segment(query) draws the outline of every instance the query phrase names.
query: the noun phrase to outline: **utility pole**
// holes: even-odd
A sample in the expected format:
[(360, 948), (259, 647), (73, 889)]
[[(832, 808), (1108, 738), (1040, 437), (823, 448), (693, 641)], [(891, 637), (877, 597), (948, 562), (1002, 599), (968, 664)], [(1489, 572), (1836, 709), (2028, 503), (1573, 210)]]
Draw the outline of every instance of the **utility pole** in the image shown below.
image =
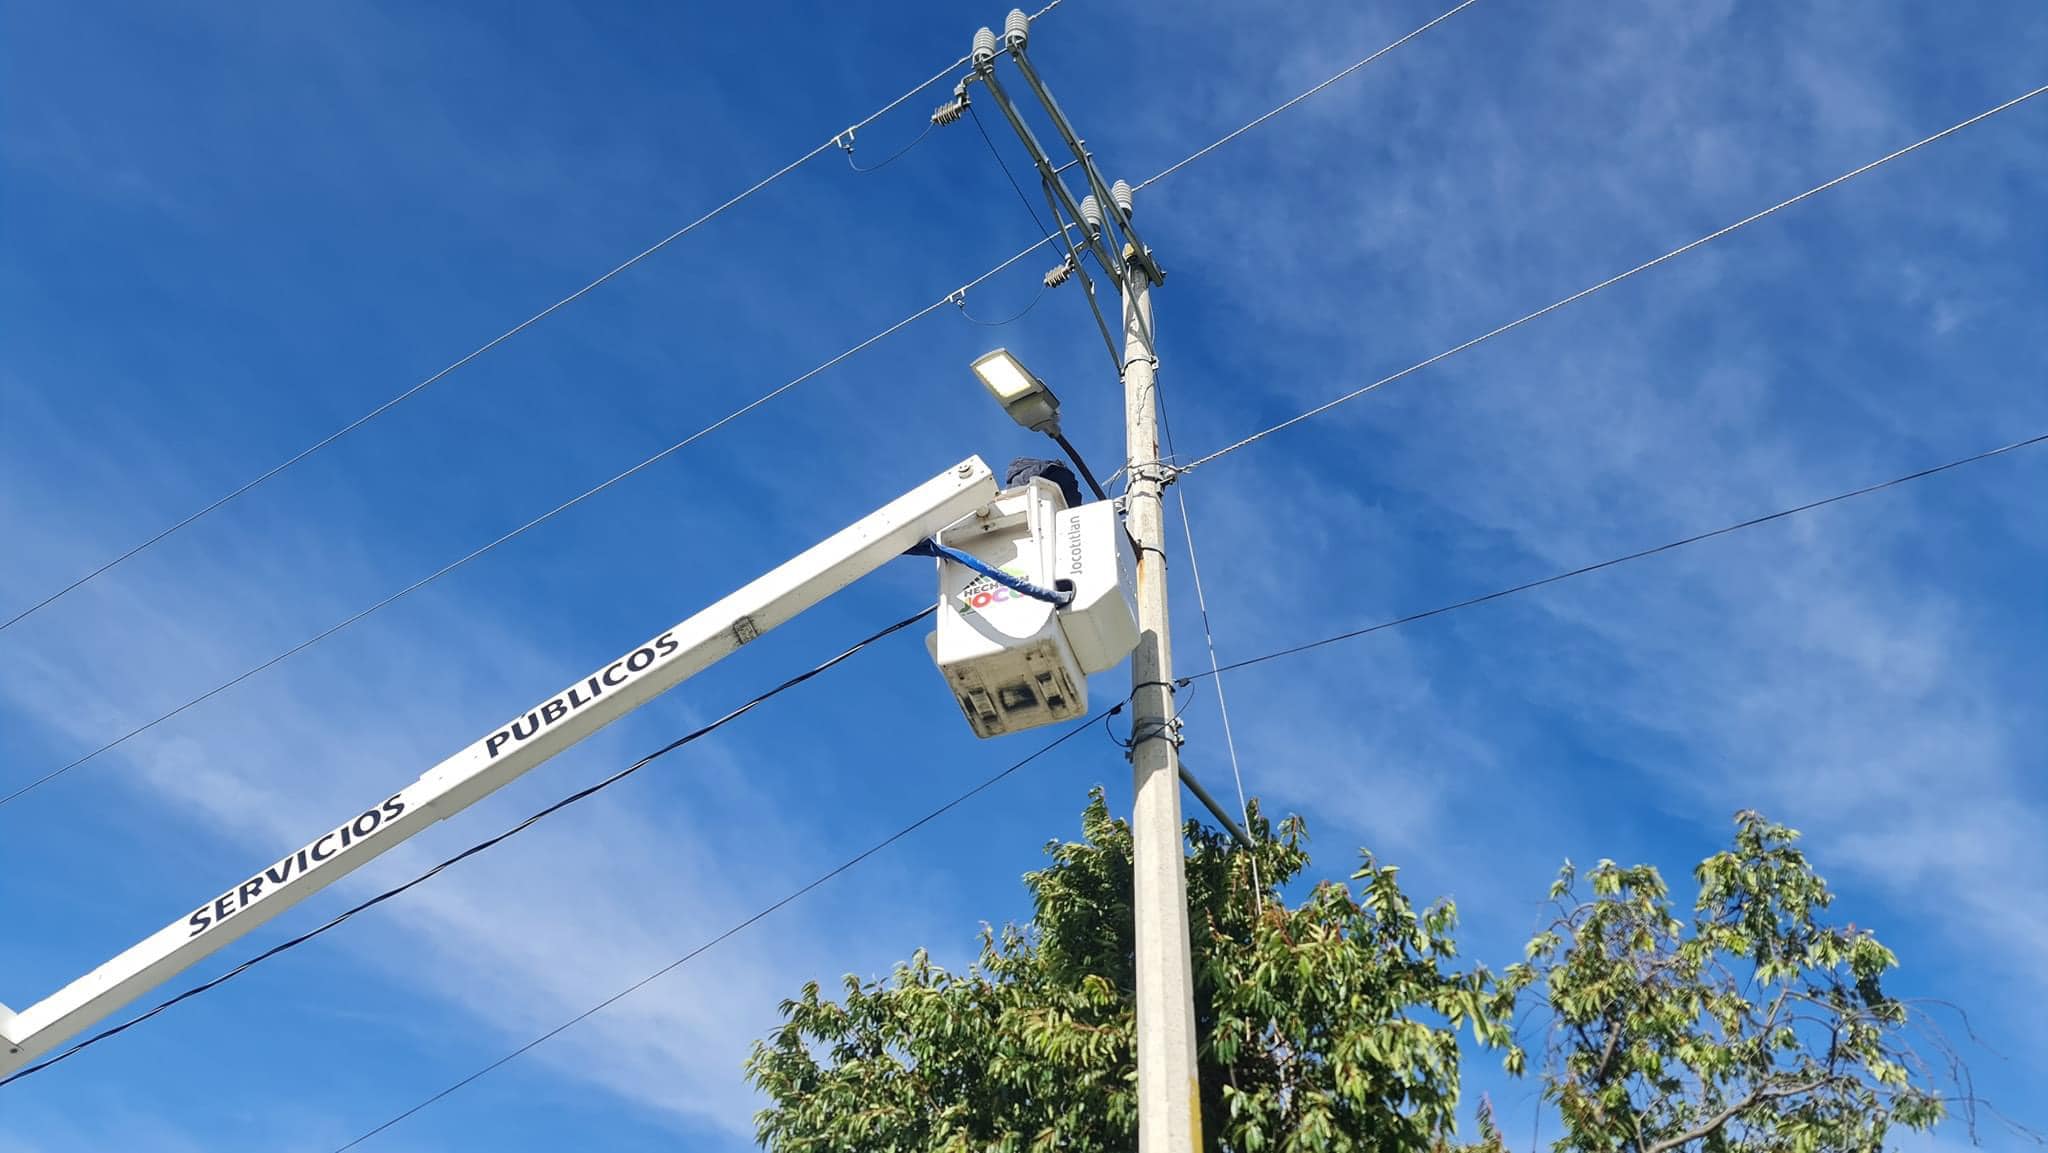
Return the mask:
[[(1127, 485), (1123, 512), (1136, 557), (1137, 646), (1133, 652), (1130, 755), (1134, 779), (1133, 838), (1139, 1153), (1198, 1153), (1202, 1146), (1190, 933), (1180, 790), (1179, 723), (1175, 715), (1161, 496), (1170, 474), (1160, 452), (1156, 376), (1157, 362), (1149, 292), (1164, 276), (1131, 221), (1132, 189), (1120, 180), (1112, 188), (1026, 53), (1031, 19), (1019, 9), (1009, 13), (1001, 39), (988, 27), (977, 31), (972, 49), (973, 72), (933, 117), (935, 124), (957, 119), (968, 100), (968, 81), (982, 83), (1037, 167), (1064, 261), (1045, 278), (1048, 287), (1078, 275), (1094, 306), (1094, 288), (1082, 264), (1087, 256), (1118, 283), (1124, 344), (1119, 353), (1105, 319), (1097, 317), (1119, 367), (1125, 394)], [(1009, 94), (994, 65), (999, 54), (1007, 54), (1073, 159), (1069, 165), (1056, 165)], [(1074, 168), (1087, 191), (1078, 200), (1067, 188), (1062, 173)]]
[[(1159, 448), (1156, 379), (1157, 364), (1148, 273), (1136, 260), (1126, 259), (1121, 289), (1124, 338), (1123, 371), (1127, 432), (1126, 526), (1134, 541), (1139, 641), (1132, 657), (1132, 726), (1135, 953), (1140, 1153), (1193, 1153), (1202, 1147), (1189, 916), (1185, 876), (1179, 770), (1179, 734), (1174, 699), (1162, 507), (1165, 470)], [(1120, 181), (1115, 189), (1120, 215), (1129, 216), (1129, 193)]]

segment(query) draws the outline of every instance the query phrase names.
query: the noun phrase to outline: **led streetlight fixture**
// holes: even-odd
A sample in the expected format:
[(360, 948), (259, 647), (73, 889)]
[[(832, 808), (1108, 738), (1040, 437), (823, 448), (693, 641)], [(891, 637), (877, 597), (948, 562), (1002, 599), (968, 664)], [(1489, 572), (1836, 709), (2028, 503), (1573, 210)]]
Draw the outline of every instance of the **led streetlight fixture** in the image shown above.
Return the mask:
[(1108, 500), (1109, 496), (1059, 428), (1059, 400), (1046, 385), (1005, 349), (998, 348), (976, 359), (972, 364), (973, 371), (987, 390), (1019, 425), (1051, 437), (1067, 455), (1098, 500)]
[(1028, 429), (1058, 436), (1059, 401), (1049, 388), (1031, 373), (1007, 350), (999, 348), (973, 361), (972, 369), (985, 387), (1017, 423)]

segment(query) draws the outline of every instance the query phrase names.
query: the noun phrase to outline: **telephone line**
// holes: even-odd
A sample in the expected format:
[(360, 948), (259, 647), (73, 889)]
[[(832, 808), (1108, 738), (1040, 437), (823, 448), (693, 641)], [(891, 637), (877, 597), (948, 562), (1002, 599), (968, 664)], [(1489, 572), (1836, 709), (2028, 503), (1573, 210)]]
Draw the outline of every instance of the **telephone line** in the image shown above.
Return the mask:
[(180, 1003), (216, 989), (263, 962), (313, 940), (368, 909), (399, 896), (462, 861), (482, 853), (515, 836), (557, 812), (598, 793), (631, 776), (649, 764), (725, 726), (765, 702), (829, 670), (873, 644), (934, 614), (936, 608), (928, 608), (876, 631), (828, 660), (785, 680), (716, 719), (664, 745), (614, 773), (547, 806), (508, 829), (447, 858), (414, 877), (350, 907), (316, 927), (255, 954), (219, 976), (189, 988), (120, 1023), (88, 1036), (53, 1056), (0, 1078), (1, 1088), (57, 1064), (145, 1022)]
[[(1175, 485), (1174, 489), (1183, 530), (1214, 692), (1218, 706), (1221, 729), (1236, 790), (1241, 825), (1236, 835), (1249, 847), (1251, 843), (1248, 801), (1211, 623), (1184, 486)], [(1176, 455), (1163, 389), (1159, 395), (1159, 409), (1169, 458)], [(1264, 892), (1256, 855), (1249, 858), (1254, 904), (1258, 905)], [(1197, 785), (1196, 794), (1214, 809), (1214, 804)]]
[[(931, 304), (632, 467), (591, 488), (280, 653), (77, 758), (0, 796), (1, 808), (49, 782), (318, 643), (499, 547), (757, 408), (949, 303), (964, 309), (965, 293), (1004, 271), (1046, 243), (1059, 248), (1063, 241), (1049, 233), (1047, 239), (1035, 242)], [(1295, 97), (1144, 180), (1137, 187), (1146, 188), (1175, 173), (1427, 31), (1477, 0), (1465, 1)], [(1053, 0), (1031, 16), (1034, 21), (1058, 7), (1063, 0)], [(933, 82), (929, 80), (882, 111), (888, 111)]]
[(1318, 649), (1336, 643), (1458, 611), (1653, 556), (1933, 476), (2048, 442), (2046, 432), (1865, 486), (1653, 546), (1430, 609), (1233, 662), (1179, 679), (1180, 685)]
[(958, 295), (1002, 272), (1047, 243), (1041, 239), (954, 291), (940, 298), (632, 466), (595, 485), (283, 651), (80, 756), (0, 796), (2, 808), (55, 779), (229, 689), (273, 667), (481, 557), (662, 460), (953, 302)]
[[(720, 204), (466, 354), (293, 455), (0, 622), (1, 632), (200, 520), (317, 453), (457, 371), (716, 218), (822, 154), (837, 147), (857, 129), (868, 126), (969, 62), (963, 55), (901, 95)], [(1033, 20), (1057, 6), (1057, 1), (1038, 11)]]
[[(1194, 460), (1178, 470), (1184, 474), (1389, 384), (1404, 378), (1633, 277), (1828, 190), (2048, 92), (2048, 85), (2042, 85), (1759, 211), (1464, 342)], [(1179, 164), (1165, 171), (1176, 171)]]
[(1135, 190), (1141, 190), (1176, 173), (1187, 166), (1318, 94), (1427, 32), (1474, 4), (1478, 0), (1464, 0), (1456, 5), (1393, 41), (1201, 148), (1136, 185)]
[(845, 873), (985, 791), (989, 789), (1124, 707), (1121, 702), (1071, 724), (1063, 733), (1017, 761), (947, 801), (671, 961), (525, 1043), (336, 1148), (332, 1153), (345, 1153), (429, 1107), (678, 968)]

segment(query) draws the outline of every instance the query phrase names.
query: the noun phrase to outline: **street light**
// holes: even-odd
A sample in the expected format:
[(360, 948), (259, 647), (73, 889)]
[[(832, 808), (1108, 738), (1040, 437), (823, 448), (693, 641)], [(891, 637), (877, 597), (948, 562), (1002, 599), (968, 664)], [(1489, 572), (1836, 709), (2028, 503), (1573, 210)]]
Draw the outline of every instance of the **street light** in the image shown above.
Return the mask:
[(971, 367), (985, 388), (1021, 427), (1047, 435), (1055, 441), (1076, 467), (1097, 499), (1108, 500), (1108, 495), (1079, 454), (1063, 435), (1059, 425), (1059, 401), (1047, 385), (1023, 366), (1019, 360), (1005, 349), (998, 348), (976, 359)]
[(1028, 429), (1054, 436), (1059, 436), (1059, 401), (1044, 382), (1031, 373), (1006, 349), (998, 348), (976, 359), (971, 367), (984, 386), (1018, 424)]

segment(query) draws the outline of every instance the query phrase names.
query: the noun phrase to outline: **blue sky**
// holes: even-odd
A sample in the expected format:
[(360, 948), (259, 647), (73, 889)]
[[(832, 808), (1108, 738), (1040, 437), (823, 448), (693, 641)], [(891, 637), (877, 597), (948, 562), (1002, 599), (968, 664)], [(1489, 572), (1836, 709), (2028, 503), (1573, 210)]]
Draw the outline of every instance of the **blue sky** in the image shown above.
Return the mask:
[[(226, 10), (81, 4), (13, 8), (1, 68), (0, 610), (26, 604), (385, 399), (822, 140), (953, 58), (1003, 10), (873, 2), (818, 10), (368, 5)], [(1984, 1045), (1968, 1050), (1980, 1091), (2037, 1127), (2048, 924), (2042, 493), (2048, 464), (2038, 450), (1552, 589), (1227, 678), (1248, 788), (1309, 818), (1324, 875), (1348, 873), (1360, 844), (1402, 864), (1413, 892), (1459, 899), (1470, 957), (1513, 960), (1561, 858), (1649, 860), (1679, 879), (1747, 805), (1799, 826), (1856, 923), (1876, 926), (1903, 957), (1900, 989), (1969, 1007)], [(1190, 476), (1185, 487), (1224, 660), (1404, 613), (1900, 473), (2047, 429), (2048, 105), (2034, 102)], [(1480, 3), (1428, 35), (1142, 195), (1139, 222), (1170, 273), (1157, 298), (1165, 389), (1182, 451), (1203, 452), (1418, 360), (2044, 82), (2048, 17), (2035, 3)], [(1005, 343), (1056, 385), (1074, 438), (1103, 471), (1118, 457), (1119, 394), (1073, 287), (998, 330), (941, 311), (528, 536), (0, 811), (0, 1001), (27, 1005), (586, 670), (971, 451), (997, 462), (1036, 448), (970, 382), (967, 361)], [(865, 176), (831, 152), (406, 405), (0, 637), (0, 786), (38, 775), (319, 630), (919, 309), (1028, 243), (1036, 230), (966, 123)], [(0, 1150), (328, 1150), (639, 977), (1037, 744), (971, 738), (914, 638), (904, 638), (369, 917), (4, 1095)], [(803, 979), (879, 973), (920, 945), (962, 963), (980, 923), (1028, 913), (1018, 881), (1101, 781), (1126, 805), (1127, 769), (1109, 742), (1082, 739), (781, 914), (377, 1138), (366, 1149), (743, 1149), (755, 1107), (738, 1063)], [(1432, 3), (1137, 6), (1070, 0), (1035, 32), (1033, 53), (1113, 175), (1138, 180), (1439, 12)], [(929, 598), (929, 571), (909, 561), (876, 576), (249, 939), (277, 939), (627, 761)], [(1226, 763), (1211, 696), (1191, 691), (1188, 756), (1220, 788)], [(1006, 317), (1033, 298), (1037, 259), (969, 294), (975, 316)], [(916, 135), (939, 90), (859, 134), (863, 164)], [(1519, 1148), (1533, 1136), (1529, 1086), (1479, 1072)], [(1176, 639), (1185, 671), (1204, 659), (1191, 586), (1177, 555)]]

